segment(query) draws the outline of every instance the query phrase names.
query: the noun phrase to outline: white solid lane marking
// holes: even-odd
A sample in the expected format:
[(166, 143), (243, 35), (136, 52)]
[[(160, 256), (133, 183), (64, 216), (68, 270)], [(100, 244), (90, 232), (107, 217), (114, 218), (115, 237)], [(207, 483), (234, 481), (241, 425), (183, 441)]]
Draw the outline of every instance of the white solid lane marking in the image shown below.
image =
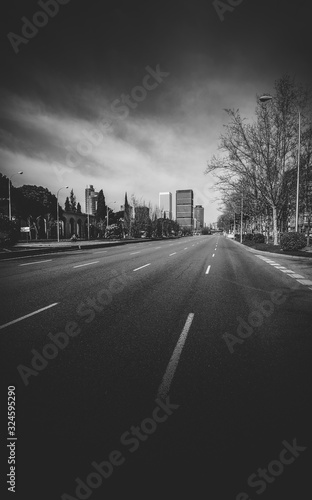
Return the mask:
[(134, 271), (136, 271), (144, 268), (152, 264), (149, 263), (133, 270)]
[(194, 313), (189, 313), (185, 324), (181, 334), (179, 338), (173, 353), (171, 357), (165, 373), (160, 386), (158, 390), (158, 397), (165, 398), (168, 394), (173, 377), (176, 370), (183, 347), (186, 340), (187, 335), (192, 323), (194, 317)]
[(210, 270), (211, 266), (212, 265), (209, 265), (206, 271), (206, 274), (208, 274)]
[(170, 256), (174, 255), (178, 252), (174, 252), (174, 253), (168, 255)]
[(50, 305), (33, 312), (21, 317), (14, 320), (5, 324), (0, 326), (0, 329), (2, 329), (6, 327), (16, 323), (22, 320), (32, 316), (41, 312), (45, 310), (53, 307), (57, 305), (59, 303), (54, 303)]
[(88, 263), (87, 263), (74, 266), (73, 267), (73, 268), (77, 268), (90, 265), (94, 264), (99, 262), (100, 261), (96, 261)]
[(51, 259), (49, 260), (45, 260), (33, 262), (21, 264), (18, 265), (20, 266), (24, 266), (36, 264), (48, 262), (50, 262), (53, 260)]

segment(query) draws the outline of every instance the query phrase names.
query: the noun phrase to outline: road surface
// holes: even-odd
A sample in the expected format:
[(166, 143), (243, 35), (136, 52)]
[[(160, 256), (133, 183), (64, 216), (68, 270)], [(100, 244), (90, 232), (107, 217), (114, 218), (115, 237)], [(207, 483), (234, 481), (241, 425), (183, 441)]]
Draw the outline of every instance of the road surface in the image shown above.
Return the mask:
[(15, 386), (16, 440), (8, 439), (6, 417), (2, 426), (2, 435), (13, 448), (2, 446), (2, 486), (7, 493), (5, 473), (9, 472), (8, 457), (10, 449), (16, 462), (16, 498), (47, 499), (170, 499), (180, 497), (212, 500), (295, 499), (304, 497), (311, 469), (311, 381), (312, 283), (307, 276), (298, 273), (294, 262), (285, 258), (254, 253), (222, 236), (212, 235), (30, 257), (0, 262), (1, 296), (2, 407), (6, 414), (7, 386)]

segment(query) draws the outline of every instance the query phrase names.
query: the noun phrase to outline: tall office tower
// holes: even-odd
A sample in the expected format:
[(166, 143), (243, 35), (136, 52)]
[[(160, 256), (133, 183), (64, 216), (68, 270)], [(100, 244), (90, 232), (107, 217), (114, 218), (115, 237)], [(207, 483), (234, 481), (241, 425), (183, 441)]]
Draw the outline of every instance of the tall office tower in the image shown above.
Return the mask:
[(193, 190), (187, 189), (189, 190), (176, 190), (176, 219), (179, 225), (187, 229), (193, 230)]
[(85, 209), (86, 213), (91, 215), (95, 215), (97, 208), (97, 206), (98, 192), (95, 192), (93, 185), (88, 185), (85, 190)]
[(169, 219), (172, 219), (172, 193), (170, 192), (160, 192), (159, 195), (159, 206), (161, 213), (166, 215), (164, 216)]
[(194, 208), (194, 217), (196, 220), (196, 229), (202, 229), (204, 226), (204, 207), (203, 209), (202, 205), (196, 205)]

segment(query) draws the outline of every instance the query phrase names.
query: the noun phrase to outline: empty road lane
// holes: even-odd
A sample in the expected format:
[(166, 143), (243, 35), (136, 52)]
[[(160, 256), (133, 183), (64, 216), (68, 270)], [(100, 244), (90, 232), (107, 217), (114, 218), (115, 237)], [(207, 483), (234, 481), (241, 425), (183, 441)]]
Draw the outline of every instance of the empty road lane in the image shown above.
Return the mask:
[(18, 485), (25, 498), (73, 500), (134, 497), (138, 499), (175, 498), (183, 494), (198, 498), (251, 500), (263, 493), (262, 498), (299, 498), (307, 485), (311, 463), (311, 411), (309, 401), (311, 382), (311, 316), (312, 289), (282, 271), (283, 266), (273, 265), (221, 236), (203, 236), (110, 249), (102, 254), (99, 250), (0, 263), (3, 307), (0, 334), (4, 386), (16, 386), (17, 402)]

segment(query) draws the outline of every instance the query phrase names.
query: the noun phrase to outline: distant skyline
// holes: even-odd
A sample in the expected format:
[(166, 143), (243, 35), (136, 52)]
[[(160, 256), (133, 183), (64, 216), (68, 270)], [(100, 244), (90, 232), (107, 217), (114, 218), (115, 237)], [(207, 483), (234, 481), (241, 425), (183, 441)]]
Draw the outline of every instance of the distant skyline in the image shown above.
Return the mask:
[[(67, 185), (74, 190), (78, 202), (84, 207), (86, 185), (93, 185), (96, 191), (103, 190), (107, 203), (116, 201), (116, 206), (123, 205), (125, 192), (154, 206), (158, 205), (159, 192), (172, 192), (174, 197), (177, 190), (193, 189), (195, 204), (204, 206), (206, 223), (217, 221), (221, 197), (214, 190), (214, 177), (204, 175), (207, 162), (213, 154), (219, 155), (219, 138), (227, 122), (226, 108), (237, 109), (249, 120), (253, 120), (257, 98), (263, 92), (272, 92), (275, 80), (288, 73), (304, 84), (311, 84), (309, 1), (305, 0), (287, 4), (274, 0), (242, 1), (235, 7), (230, 7), (220, 17), (212, 1), (201, 0), (164, 2), (138, 1), (103, 2), (94, 0), (88, 5), (81, 0), (58, 2), (12, 0), (6, 3), (0, 21), (2, 66), (0, 88), (0, 171), (8, 177), (21, 169), (25, 174), (12, 178), (13, 185), (31, 184), (46, 187), (55, 195), (60, 187)], [(60, 192), (60, 204), (65, 203), (66, 189)]]

